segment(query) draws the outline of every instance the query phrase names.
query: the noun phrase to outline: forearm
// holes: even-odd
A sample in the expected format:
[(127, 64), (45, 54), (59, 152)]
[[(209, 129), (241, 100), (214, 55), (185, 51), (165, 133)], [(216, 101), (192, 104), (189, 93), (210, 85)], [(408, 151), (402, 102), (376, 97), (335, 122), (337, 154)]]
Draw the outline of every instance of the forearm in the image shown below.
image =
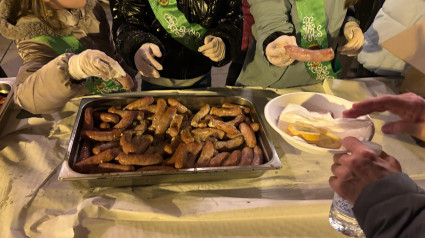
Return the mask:
[(63, 106), (84, 87), (73, 82), (68, 73), (68, 59), (73, 54), (63, 54), (44, 65), (33, 62), (26, 63), (21, 67), (17, 78), (19, 83), (16, 86), (14, 97), (15, 101), (19, 106), (28, 111), (35, 114), (42, 114), (51, 113), (59, 110)]
[[(353, 210), (359, 223), (367, 237), (418, 237), (425, 234), (425, 192), (420, 188), (405, 174), (397, 173), (383, 178), (367, 186), (362, 192), (356, 202)], [(421, 234), (416, 232), (422, 231)]]
[(276, 32), (281, 32), (287, 34), (293, 34), (294, 30), (294, 26), (290, 21), (291, 4), (287, 1), (260, 0), (248, 0), (251, 6), (250, 11), (254, 18), (255, 22), (253, 30), (253, 34), (257, 42), (258, 46), (262, 49), (263, 41), (271, 35)]

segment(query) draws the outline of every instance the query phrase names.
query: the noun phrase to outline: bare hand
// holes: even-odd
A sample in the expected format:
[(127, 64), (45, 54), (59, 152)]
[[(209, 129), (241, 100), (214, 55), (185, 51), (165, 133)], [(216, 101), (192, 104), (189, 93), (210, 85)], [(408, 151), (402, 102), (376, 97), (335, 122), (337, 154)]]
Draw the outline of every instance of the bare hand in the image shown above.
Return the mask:
[(342, 145), (352, 154), (338, 154), (334, 155), (334, 162), (331, 167), (331, 170), (334, 175), (329, 178), (329, 183), (333, 190), (343, 198), (354, 204), (364, 187), (388, 175), (401, 172), (401, 166), (397, 160), (383, 152), (378, 157), (374, 151), (363, 145), (360, 141), (353, 137), (347, 137), (342, 140)]
[(389, 111), (399, 116), (402, 120), (387, 123), (382, 127), (382, 131), (387, 134), (397, 134), (406, 133), (424, 141), (425, 141), (425, 100), (421, 97), (413, 93), (407, 93), (399, 95), (386, 95), (365, 100), (361, 102), (353, 104), (352, 108), (343, 112), (343, 117), (348, 118), (354, 118), (374, 112), (380, 112)]

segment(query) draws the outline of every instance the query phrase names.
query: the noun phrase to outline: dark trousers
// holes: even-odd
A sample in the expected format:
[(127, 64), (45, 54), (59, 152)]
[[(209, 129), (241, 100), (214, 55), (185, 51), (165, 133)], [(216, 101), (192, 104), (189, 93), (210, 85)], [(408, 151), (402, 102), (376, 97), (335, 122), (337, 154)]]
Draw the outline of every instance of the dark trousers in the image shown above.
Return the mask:
[(241, 52), (231, 63), (229, 67), (228, 74), (226, 80), (226, 85), (233, 86), (234, 86), (237, 79), (242, 69), (243, 65), (247, 52), (248, 51), (241, 51)]
[(4, 72), (1, 66), (0, 67), (0, 78), (4, 78), (7, 77), (6, 73)]

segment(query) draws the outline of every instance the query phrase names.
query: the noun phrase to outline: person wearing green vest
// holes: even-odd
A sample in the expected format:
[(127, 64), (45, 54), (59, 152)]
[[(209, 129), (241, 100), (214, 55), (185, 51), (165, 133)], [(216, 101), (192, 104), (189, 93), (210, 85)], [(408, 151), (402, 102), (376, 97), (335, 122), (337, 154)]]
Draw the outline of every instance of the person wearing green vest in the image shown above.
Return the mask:
[(202, 0), (198, 1), (190, 0), (111, 0), (110, 5), (113, 18), (113, 25), (112, 30), (117, 49), (128, 64), (142, 74), (142, 90), (165, 89), (201, 88), (211, 86), (211, 77), (210, 73), (212, 66), (220, 67), (225, 65), (238, 56), (240, 52), (242, 32), (242, 13), (240, 0)]
[(338, 78), (338, 60), (319, 62), (302, 62), (296, 61), (287, 55), (284, 46), (293, 45), (308, 49), (320, 49), (331, 48), (335, 51), (337, 47), (340, 30), (342, 30), (348, 42), (343, 46), (339, 47), (340, 53), (349, 56), (356, 56), (362, 48), (363, 42), (363, 34), (356, 20), (352, 17), (347, 17), (347, 7), (351, 6), (356, 0), (313, 0), (248, 0), (251, 6), (250, 11), (254, 17), (255, 23), (252, 28), (254, 38), (248, 50), (242, 71), (237, 80), (236, 85), (257, 86), (275, 88), (283, 88), (321, 83), (326, 79)]
[(123, 61), (114, 47), (108, 21), (103, 7), (94, 0), (0, 0), (0, 33), (6, 38), (15, 40), (18, 52), (23, 61), (16, 78), (16, 86), (14, 92), (14, 100), (20, 107), (34, 114), (45, 114), (58, 111), (73, 97), (91, 93), (105, 93), (129, 90), (133, 85), (133, 78), (135, 74)]

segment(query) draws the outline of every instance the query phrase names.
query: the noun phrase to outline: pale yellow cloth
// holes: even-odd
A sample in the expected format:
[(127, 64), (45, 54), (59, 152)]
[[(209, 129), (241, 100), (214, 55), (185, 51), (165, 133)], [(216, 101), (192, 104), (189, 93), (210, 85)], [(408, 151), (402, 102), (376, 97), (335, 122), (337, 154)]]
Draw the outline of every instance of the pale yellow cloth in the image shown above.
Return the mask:
[[(17, 120), (16, 116), (24, 116), (16, 106), (7, 117), (5, 128), (0, 134), (0, 214), (0, 237), (194, 237), (345, 237), (329, 226), (328, 215), (333, 193), (328, 184), (332, 156), (314, 155), (301, 152), (287, 144), (267, 123), (262, 115), (267, 135), (274, 145), (283, 165), (282, 169), (269, 171), (257, 178), (177, 184), (161, 184), (141, 187), (99, 188), (90, 189), (63, 182), (57, 180), (60, 165), (63, 161), (81, 97), (68, 102), (62, 111), (44, 118), (31, 117), (27, 119)], [(425, 149), (417, 146), (409, 136), (384, 136), (379, 129), (385, 121), (395, 118), (385, 113), (371, 115), (377, 129), (373, 141), (382, 144), (385, 151), (399, 159), (405, 172), (423, 186), (425, 179)], [(254, 97), (255, 106), (261, 115), (264, 105), (259, 97), (266, 94), (267, 100), (277, 96), (276, 92), (283, 93), (297, 91), (308, 91), (325, 92), (320, 84), (304, 87), (280, 90), (243, 89), (234, 87), (219, 90), (230, 96)], [(373, 95), (377, 92), (364, 92), (364, 95)], [(344, 87), (347, 95), (352, 87)], [(213, 89), (209, 94), (214, 95), (218, 93)], [(340, 81), (341, 86), (348, 81)], [(179, 95), (183, 91), (174, 91)], [(372, 84), (372, 79), (365, 84)]]

